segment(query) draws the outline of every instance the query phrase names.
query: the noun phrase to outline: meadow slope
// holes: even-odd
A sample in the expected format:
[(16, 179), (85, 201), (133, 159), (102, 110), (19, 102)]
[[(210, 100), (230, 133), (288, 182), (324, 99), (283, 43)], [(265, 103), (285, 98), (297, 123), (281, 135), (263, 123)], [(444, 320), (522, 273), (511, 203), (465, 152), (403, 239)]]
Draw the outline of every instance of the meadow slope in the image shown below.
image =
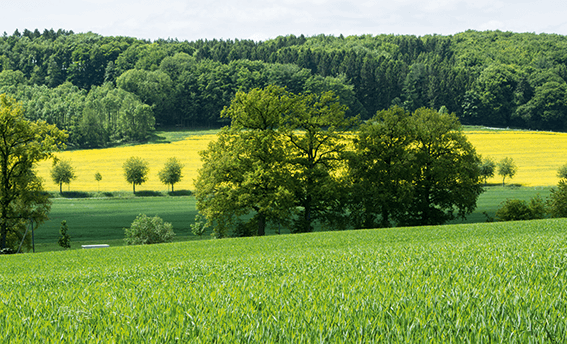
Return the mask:
[(501, 223), (333, 232), (203, 241), (156, 245), (6, 256), (0, 257), (0, 341), (43, 342), (121, 343), (134, 342), (248, 342), (253, 343), (454, 342), (558, 343), (567, 341), (567, 262), (565, 218), (516, 223)]

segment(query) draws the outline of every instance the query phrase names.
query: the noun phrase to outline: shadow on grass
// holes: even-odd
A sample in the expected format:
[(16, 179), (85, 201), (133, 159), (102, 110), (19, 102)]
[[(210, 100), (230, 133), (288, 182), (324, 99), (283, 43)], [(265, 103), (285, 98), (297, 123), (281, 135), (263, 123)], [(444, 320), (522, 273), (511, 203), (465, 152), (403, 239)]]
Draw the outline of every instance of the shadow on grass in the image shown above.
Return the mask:
[(192, 194), (193, 193), (189, 190), (177, 190), (179, 191), (169, 192), (168, 191), (168, 195), (171, 196), (191, 196)]
[(68, 198), (88, 198), (92, 197), (92, 194), (88, 192), (72, 191), (66, 191), (68, 192), (63, 192), (57, 195), (61, 196), (59, 197)]
[(136, 197), (163, 197), (164, 195), (163, 193), (156, 191), (137, 191), (135, 194)]

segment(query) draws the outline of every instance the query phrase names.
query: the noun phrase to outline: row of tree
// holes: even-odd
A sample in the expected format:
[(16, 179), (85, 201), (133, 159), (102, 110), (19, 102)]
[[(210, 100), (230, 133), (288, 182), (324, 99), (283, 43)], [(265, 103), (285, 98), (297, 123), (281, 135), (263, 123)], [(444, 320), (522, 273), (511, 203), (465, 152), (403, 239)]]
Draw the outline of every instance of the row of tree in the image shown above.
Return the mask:
[(360, 125), (358, 118), (345, 117), (345, 108), (332, 93), (298, 95), (276, 86), (237, 93), (230, 106), (224, 109), (221, 116), (231, 119), (231, 125), (222, 129), (217, 138), (202, 154), (203, 165), (196, 181), (197, 209), (220, 238), (235, 230), (236, 235), (264, 235), (268, 225), (290, 228), (291, 232), (311, 232), (318, 225), (336, 228), (367, 228), (403, 225), (430, 225), (441, 224), (458, 216), (463, 217), (475, 210), (477, 198), (482, 191), (479, 157), (463, 133), (459, 131), (460, 124), (456, 116), (447, 112), (421, 108), (411, 113), (398, 106), (378, 112), (376, 116)]
[[(123, 163), (124, 176), (127, 182), (131, 184), (135, 195), (135, 185), (141, 185), (147, 181), (149, 170), (149, 163), (145, 160), (139, 157), (131, 157)], [(166, 185), (171, 186), (171, 192), (174, 192), (174, 185), (182, 179), (182, 170), (184, 166), (177, 158), (173, 157), (168, 159), (163, 168), (158, 172), (158, 176), (161, 182)], [(63, 184), (70, 184), (76, 177), (74, 168), (69, 160), (55, 160), (50, 174), (54, 183), (58, 185), (61, 194)], [(102, 176), (98, 171), (93, 176), (98, 183), (102, 180)]]
[[(282, 86), (295, 93), (308, 92), (334, 91), (348, 107), (351, 115), (359, 114), (366, 120), (378, 111), (398, 104), (410, 112), (422, 107), (439, 108), (444, 105), (464, 123), (505, 127), (511, 126), (535, 129), (566, 130), (567, 117), (567, 38), (557, 35), (489, 31), (483, 32), (469, 31), (450, 36), (369, 35), (342, 37), (320, 35), (309, 37), (291, 35), (261, 42), (246, 40), (201, 40), (192, 42), (172, 40), (145, 41), (127, 37), (106, 37), (91, 33), (75, 34), (71, 31), (26, 31), (0, 36), (0, 70), (22, 73), (0, 76), (0, 91), (14, 95), (18, 100), (37, 104), (47, 93), (67, 83), (72, 83), (58, 92), (50, 92), (48, 98), (64, 97), (62, 101), (49, 101), (54, 103), (75, 104), (58, 112), (25, 105), (29, 118), (42, 118), (69, 131), (71, 143), (81, 145), (98, 145), (121, 140), (140, 140), (121, 125), (119, 112), (131, 111), (129, 117), (141, 117), (141, 126), (151, 128), (152, 123), (164, 125), (218, 125), (220, 110), (229, 105), (236, 92), (273, 85)], [(149, 110), (140, 106), (125, 106), (122, 110), (102, 108), (100, 104), (92, 110), (86, 110), (87, 93), (98, 87), (113, 88), (132, 93), (140, 103), (150, 106), (154, 120), (148, 122)], [(104, 123), (104, 132), (88, 132), (86, 123)], [(129, 96), (121, 93), (114, 96), (122, 99)], [(115, 121), (104, 114), (114, 113)]]

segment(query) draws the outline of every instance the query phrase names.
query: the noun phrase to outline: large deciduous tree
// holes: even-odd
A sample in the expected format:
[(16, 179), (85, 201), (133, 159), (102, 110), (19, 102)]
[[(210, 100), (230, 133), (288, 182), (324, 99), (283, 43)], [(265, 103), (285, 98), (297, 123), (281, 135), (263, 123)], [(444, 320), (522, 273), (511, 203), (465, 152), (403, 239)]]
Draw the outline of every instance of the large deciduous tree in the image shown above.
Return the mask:
[(474, 211), (478, 197), (483, 191), (479, 166), (480, 160), (474, 148), (460, 129), (460, 123), (454, 114), (440, 113), (434, 110), (422, 108), (415, 111), (412, 116), (412, 124), (415, 135), (415, 141), (412, 147), (414, 163), (413, 174), (411, 182), (413, 186), (413, 199), (409, 206), (408, 213), (400, 224), (415, 225), (435, 225), (444, 223), (455, 218), (455, 210), (459, 217), (463, 218)]
[[(293, 199), (289, 187), (289, 170), (286, 164), (287, 147), (279, 130), (282, 123), (282, 114), (292, 111), (297, 101), (292, 94), (279, 87), (269, 86), (264, 89), (254, 89), (247, 93), (238, 92), (230, 106), (223, 111), (222, 116), (229, 117), (232, 121), (230, 128), (226, 127), (221, 130), (216, 141), (211, 142), (206, 150), (201, 153), (203, 165), (199, 171), (196, 186), (197, 207), (212, 227), (218, 238), (228, 234), (229, 230), (238, 226), (242, 235), (264, 235), (267, 223), (272, 222), (280, 224), (287, 222), (293, 213)], [(246, 223), (240, 218), (245, 215), (253, 215)]]
[(375, 117), (361, 126), (353, 141), (355, 150), (349, 156), (349, 166), (348, 173), (351, 184), (351, 195), (349, 205), (350, 216), (356, 228), (383, 227), (394, 225), (437, 225), (455, 218), (455, 211), (458, 216), (464, 217), (475, 209), (477, 199), (482, 191), (479, 165), (480, 159), (464, 134), (459, 131), (460, 124), (454, 114), (422, 108), (410, 113), (399, 107), (393, 107), (388, 110), (379, 112)]
[(340, 103), (331, 91), (320, 94), (304, 94), (297, 97), (298, 101), (293, 111), (284, 116), (285, 124), (283, 128), (283, 132), (289, 143), (289, 147), (286, 158), (291, 168), (291, 177), (295, 201), (300, 213), (292, 230), (296, 232), (308, 232), (313, 231), (313, 224), (317, 222), (332, 225), (339, 222), (335, 216), (339, 190), (342, 186), (340, 171), (346, 168), (342, 154), (347, 150), (345, 133), (355, 125), (357, 118), (345, 118), (346, 107)]
[(31, 219), (35, 222), (40, 223), (45, 220), (50, 209), (50, 203), (46, 195), (42, 193), (42, 183), (33, 170), (36, 163), (51, 157), (53, 152), (62, 148), (67, 137), (66, 133), (42, 121), (32, 122), (26, 120), (21, 106), (13, 99), (5, 95), (0, 95), (0, 248), (14, 248), (23, 235), (26, 223)]
[(361, 125), (353, 139), (354, 147), (354, 152), (348, 156), (348, 173), (350, 182), (352, 186), (348, 207), (350, 211), (351, 220), (355, 228), (389, 227), (399, 222), (400, 217), (404, 216), (411, 201), (411, 179), (413, 168), (413, 157), (411, 149), (415, 138), (415, 133), (411, 125), (411, 114), (400, 107), (395, 106), (387, 110), (378, 112), (373, 118)]

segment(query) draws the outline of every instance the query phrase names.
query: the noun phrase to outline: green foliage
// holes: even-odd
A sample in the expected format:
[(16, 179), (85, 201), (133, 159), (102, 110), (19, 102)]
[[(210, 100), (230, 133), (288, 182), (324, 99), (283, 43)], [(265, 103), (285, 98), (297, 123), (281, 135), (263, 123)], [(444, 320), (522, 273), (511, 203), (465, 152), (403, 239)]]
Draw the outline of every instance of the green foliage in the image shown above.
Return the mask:
[(66, 160), (54, 160), (54, 164), (51, 170), (51, 176), (54, 183), (59, 185), (60, 189), (60, 193), (62, 193), (62, 183), (70, 184), (70, 182), (76, 178), (75, 172), (74, 171), (74, 167), (72, 166), (70, 161)]
[(558, 169), (557, 173), (557, 177), (561, 179), (567, 179), (567, 164), (564, 164)]
[(61, 235), (58, 241), (58, 245), (65, 249), (67, 249), (71, 248), (70, 239), (70, 235), (66, 232), (68, 232), (68, 228), (67, 224), (65, 220), (64, 219), (61, 223), (60, 234)]
[(502, 203), (496, 214), (496, 219), (500, 221), (514, 221), (527, 220), (542, 219), (545, 217), (547, 210), (544, 200), (539, 195), (532, 198), (527, 203), (525, 200), (513, 199), (508, 199)]
[(124, 228), (125, 236), (125, 241), (127, 245), (142, 245), (171, 242), (175, 236), (171, 223), (165, 222), (159, 216), (152, 217), (148, 217), (144, 214), (139, 214), (133, 222), (130, 228)]
[(208, 228), (209, 227), (207, 224), (206, 219), (204, 219), (200, 214), (195, 215), (194, 223), (192, 224), (191, 225), (191, 230), (192, 234), (198, 236), (198, 237), (202, 237), (202, 236)]
[(492, 158), (488, 157), (484, 158), (481, 158), (480, 165), (479, 164), (480, 171), (480, 175), (484, 180), (484, 184), (486, 185), (488, 177), (489, 178), (490, 178), (494, 177), (496, 168), (496, 164)]
[[(268, 223), (282, 225), (294, 220), (293, 230), (299, 232), (312, 231), (315, 221), (331, 223), (325, 219), (334, 204), (338, 183), (335, 173), (340, 170), (341, 163), (340, 154), (346, 147), (344, 136), (346, 130), (355, 123), (356, 119), (345, 119), (344, 108), (332, 93), (316, 94), (294, 94), (278, 86), (268, 86), (263, 89), (254, 89), (247, 93), (238, 92), (231, 105), (223, 111), (223, 117), (231, 117), (231, 128), (225, 128), (219, 133), (217, 141), (211, 143), (206, 151), (202, 152), (203, 165), (196, 183), (198, 208), (213, 227), (218, 237), (226, 236), (231, 228), (237, 228), (241, 216), (250, 215), (247, 224), (240, 225), (239, 235), (264, 235)], [(256, 230), (245, 229), (251, 223), (258, 225)]]
[(160, 181), (164, 184), (171, 185), (171, 192), (174, 192), (174, 184), (179, 182), (182, 178), (182, 170), (185, 165), (181, 164), (177, 158), (173, 157), (174, 158), (169, 158), (164, 167), (158, 174)]
[(123, 163), (124, 176), (127, 182), (132, 184), (133, 188), (133, 192), (135, 195), (135, 185), (140, 185), (144, 183), (147, 179), (149, 171), (149, 163), (141, 158), (139, 157), (130, 157)]
[(115, 142), (145, 140), (154, 125), (220, 125), (220, 114), (237, 92), (274, 85), (282, 87), (295, 94), (333, 91), (348, 108), (346, 116), (360, 115), (364, 119), (395, 104), (402, 105), (411, 112), (421, 107), (443, 108), (455, 113), (463, 123), (503, 127), (514, 126), (533, 129), (567, 130), (567, 72), (564, 55), (567, 39), (560, 35), (471, 30), (450, 36), (430, 35), (419, 37), (408, 35), (315, 36), (311, 37), (289, 35), (259, 42), (248, 40), (202, 40), (194, 41), (160, 40), (153, 42), (127, 37), (104, 37), (97, 34), (47, 30), (43, 32), (0, 36), (0, 93), (8, 93), (23, 102), (29, 119), (42, 118), (70, 132), (70, 144), (81, 146), (104, 146)]
[(417, 110), (412, 114), (399, 107), (394, 107), (389, 110), (380, 112), (371, 120), (362, 125), (354, 141), (354, 152), (349, 159), (349, 176), (353, 185), (351, 201), (349, 202), (350, 212), (355, 228), (367, 228), (375, 226), (387, 227), (393, 225), (427, 225), (444, 223), (455, 218), (454, 211), (461, 219), (475, 210), (477, 200), (482, 191), (480, 184), (479, 158), (464, 134), (459, 131), (460, 124), (455, 115), (423, 108)]
[(551, 193), (548, 200), (548, 204), (549, 212), (551, 217), (567, 217), (567, 179), (561, 179), (558, 184), (556, 188), (552, 188)]
[(10, 248), (15, 249), (23, 237), (26, 225), (31, 218), (38, 225), (46, 220), (51, 204), (47, 196), (43, 191), (41, 180), (34, 175), (33, 167), (38, 162), (52, 157), (52, 153), (63, 147), (67, 134), (57, 129), (54, 125), (50, 125), (42, 121), (32, 122), (25, 119), (22, 107), (12, 98), (0, 93), (0, 248)]
[(258, 224), (257, 235), (264, 235), (267, 222), (288, 222), (294, 211), (292, 192), (289, 189), (289, 171), (286, 160), (288, 146), (278, 130), (283, 120), (282, 114), (292, 111), (297, 101), (294, 95), (277, 86), (269, 86), (262, 90), (254, 89), (247, 93), (238, 92), (231, 105), (223, 111), (223, 116), (232, 118), (231, 128), (225, 127), (218, 135), (217, 140), (210, 143), (208, 149), (200, 153), (203, 164), (195, 184), (196, 188), (197, 208), (212, 227), (217, 237), (226, 237), (238, 221), (238, 217), (252, 213), (254, 221)]
[(509, 157), (504, 157), (499, 163), (498, 161), (497, 167), (498, 171), (497, 172), (503, 179), (503, 186), (505, 185), (505, 181), (506, 177), (513, 178), (517, 171), (517, 165), (514, 163), (513, 158)]
[[(101, 342), (146, 342), (149, 337), (156, 342), (212, 343), (339, 342), (431, 343), (452, 342), (478, 343), (499, 342), (511, 343), (556, 342), (567, 337), (563, 299), (567, 285), (567, 276), (563, 273), (566, 219), (549, 219), (516, 223), (500, 223), (317, 233), (298, 236), (287, 235), (180, 243), (155, 246), (115, 247), (100, 253), (85, 250), (1, 258), (3, 311), (0, 341), (45, 342), (61, 338), (68, 342), (84, 342), (86, 332), (89, 340)], [(22, 295), (34, 295), (23, 303)]]

